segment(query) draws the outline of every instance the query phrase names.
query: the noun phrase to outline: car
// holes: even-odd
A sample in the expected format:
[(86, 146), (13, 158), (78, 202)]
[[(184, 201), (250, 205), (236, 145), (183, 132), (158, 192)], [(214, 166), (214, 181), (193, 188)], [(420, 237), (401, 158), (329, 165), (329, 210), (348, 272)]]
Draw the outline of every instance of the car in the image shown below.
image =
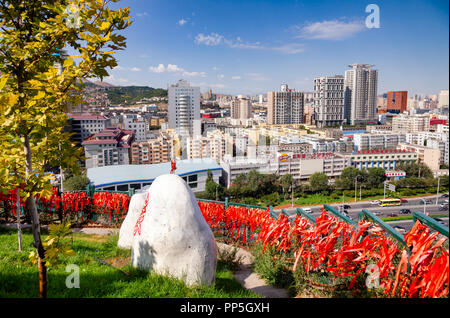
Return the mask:
[(448, 198), (449, 196), (449, 194), (447, 193), (442, 195), (441, 194), (440, 198)]
[(406, 233), (406, 229), (404, 227), (398, 226), (393, 226), (394, 229), (398, 232), (402, 234)]
[(401, 203), (408, 203), (408, 200), (404, 199), (400, 199)]
[(397, 217), (398, 215), (394, 213), (391, 213), (386, 216), (388, 217)]
[(382, 215), (382, 213), (378, 211), (376, 211), (372, 213), (376, 216), (378, 216)]
[(338, 208), (346, 210), (348, 209), (351, 209), (351, 206), (349, 205), (343, 204), (345, 205), (342, 205)]
[(449, 204), (441, 204), (439, 208), (440, 211), (447, 210), (449, 210)]
[(377, 205), (381, 202), (378, 200), (373, 200), (369, 202), (371, 203), (369, 204), (373, 205)]
[(420, 198), (420, 204), (432, 204), (432, 201), (430, 199), (426, 199), (422, 198), (421, 200)]
[(303, 211), (307, 213), (312, 213), (312, 212), (311, 208), (303, 208)]
[(401, 214), (410, 214), (411, 212), (411, 210), (409, 209), (402, 209), (398, 212)]

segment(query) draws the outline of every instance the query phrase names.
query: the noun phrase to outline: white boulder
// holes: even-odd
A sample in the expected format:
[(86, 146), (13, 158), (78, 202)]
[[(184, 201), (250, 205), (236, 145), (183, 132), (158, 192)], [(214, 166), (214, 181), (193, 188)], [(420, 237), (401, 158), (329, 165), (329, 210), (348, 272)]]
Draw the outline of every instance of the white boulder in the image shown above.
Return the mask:
[(149, 190), (149, 202), (144, 219), (141, 224), (141, 233), (136, 233), (133, 240), (131, 262), (134, 267), (151, 270), (161, 274), (172, 276), (183, 280), (189, 285), (205, 284), (209, 285), (214, 284), (217, 260), (217, 246), (212, 231), (204, 219), (194, 195), (184, 180), (175, 174), (160, 175), (152, 184)]
[(132, 248), (133, 236), (134, 228), (137, 220), (145, 204), (145, 201), (148, 191), (137, 193), (131, 197), (129, 205), (127, 214), (121, 226), (119, 233), (118, 247), (128, 249)]

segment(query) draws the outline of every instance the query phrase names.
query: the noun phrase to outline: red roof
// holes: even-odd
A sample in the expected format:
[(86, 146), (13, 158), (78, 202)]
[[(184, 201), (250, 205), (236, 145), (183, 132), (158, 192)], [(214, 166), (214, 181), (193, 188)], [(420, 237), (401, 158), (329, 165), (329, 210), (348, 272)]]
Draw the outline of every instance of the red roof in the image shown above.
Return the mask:
[(113, 144), (111, 143), (117, 144), (118, 142), (117, 140), (113, 139), (106, 139), (104, 140), (84, 140), (86, 141), (82, 142), (82, 145), (86, 145), (103, 144)]

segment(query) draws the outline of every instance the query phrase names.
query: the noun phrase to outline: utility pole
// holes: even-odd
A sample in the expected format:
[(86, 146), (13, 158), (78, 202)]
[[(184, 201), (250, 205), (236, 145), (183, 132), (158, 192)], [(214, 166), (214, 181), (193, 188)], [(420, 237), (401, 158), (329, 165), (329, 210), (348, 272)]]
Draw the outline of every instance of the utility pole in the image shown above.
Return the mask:
[(436, 201), (436, 205), (438, 205), (439, 193), (440, 178), (439, 176), (438, 178), (437, 192)]
[(384, 183), (384, 200), (386, 197), (386, 180)]
[(355, 181), (355, 202), (357, 202), (357, 180), (359, 176), (356, 176)]
[(361, 195), (362, 189), (362, 184), (360, 184), (360, 201), (362, 200), (361, 196), (362, 197)]
[(291, 187), (291, 206), (293, 209), (293, 190), (294, 186), (292, 182)]

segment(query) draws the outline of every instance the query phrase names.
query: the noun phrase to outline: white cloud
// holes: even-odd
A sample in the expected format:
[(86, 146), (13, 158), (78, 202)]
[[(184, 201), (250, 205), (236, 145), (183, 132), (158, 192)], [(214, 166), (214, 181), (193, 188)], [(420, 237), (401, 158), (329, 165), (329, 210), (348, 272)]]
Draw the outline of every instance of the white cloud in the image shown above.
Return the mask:
[(241, 79), (241, 76), (232, 76), (231, 78), (234, 80), (238, 80)]
[(224, 74), (220, 74), (217, 76), (219, 79), (222, 79), (226, 76)]
[(216, 33), (212, 33), (209, 35), (205, 35), (201, 33), (195, 37), (195, 43), (210, 46), (215, 46), (221, 44), (224, 38), (220, 35)]
[(206, 77), (206, 73), (204, 72), (190, 72), (176, 65), (172, 64), (168, 64), (167, 67), (162, 64), (159, 64), (159, 65), (155, 67), (151, 66), (149, 67), (149, 71), (155, 73), (180, 73), (184, 76), (197, 77)]
[(128, 71), (137, 72), (141, 71), (141, 69), (137, 67), (123, 67), (119, 65), (118, 65), (112, 69), (115, 71)]
[(160, 64), (156, 67), (149, 67), (149, 71), (151, 72), (158, 73), (162, 73), (166, 71), (166, 69), (164, 65), (163, 64)]
[(324, 21), (320, 22), (310, 23), (303, 27), (295, 26), (293, 28), (299, 31), (298, 38), (313, 39), (338, 40), (342, 40), (350, 37), (364, 30), (366, 25), (361, 21), (356, 21), (348, 22), (336, 20), (332, 20), (328, 21)]
[(215, 66), (211, 68), (213, 69), (212, 70), (216, 71), (220, 69), (219, 68)]
[(279, 46), (270, 46), (264, 45), (259, 42), (250, 43), (248, 42), (244, 42), (241, 37), (237, 37), (236, 40), (231, 40), (227, 39), (223, 36), (216, 33), (212, 33), (208, 35), (201, 33), (196, 36), (195, 41), (196, 44), (210, 46), (215, 46), (223, 44), (231, 48), (246, 49), (261, 50), (274, 51), (278, 51), (287, 54), (294, 54), (299, 53), (304, 51), (303, 45), (299, 43), (290, 43)]
[(140, 17), (147, 16), (148, 16), (148, 13), (146, 12), (138, 12), (140, 13), (136, 13), (136, 16)]
[(181, 26), (182, 26), (188, 22), (188, 20), (186, 20), (183, 18), (181, 19), (176, 23)]

